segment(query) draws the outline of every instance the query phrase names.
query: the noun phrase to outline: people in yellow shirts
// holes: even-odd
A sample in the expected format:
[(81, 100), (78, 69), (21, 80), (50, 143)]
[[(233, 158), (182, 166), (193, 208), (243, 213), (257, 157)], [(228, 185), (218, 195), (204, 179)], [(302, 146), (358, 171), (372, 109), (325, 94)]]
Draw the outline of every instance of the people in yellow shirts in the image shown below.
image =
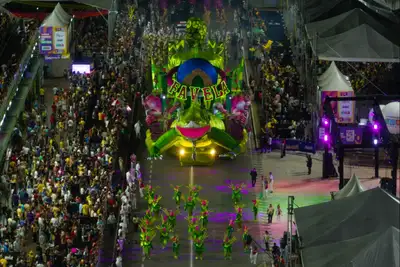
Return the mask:
[(0, 266), (3, 267), (7, 267), (7, 260), (6, 259), (1, 257), (0, 260)]
[(44, 102), (45, 90), (44, 88), (40, 88), (39, 91), (41, 104), (44, 104), (45, 100)]
[(87, 216), (89, 216), (90, 211), (89, 210), (89, 205), (86, 203), (82, 205), (82, 215)]

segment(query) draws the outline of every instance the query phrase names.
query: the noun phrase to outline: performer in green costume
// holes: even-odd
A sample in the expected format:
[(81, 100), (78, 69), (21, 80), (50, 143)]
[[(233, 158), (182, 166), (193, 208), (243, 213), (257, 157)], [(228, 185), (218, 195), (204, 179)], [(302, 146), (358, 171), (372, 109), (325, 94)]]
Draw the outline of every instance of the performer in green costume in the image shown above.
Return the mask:
[(144, 219), (150, 221), (153, 219), (153, 216), (150, 209), (147, 209), (144, 216)]
[(199, 193), (202, 188), (201, 186), (195, 185), (190, 185), (188, 186), (189, 192), (189, 196), (191, 197), (196, 201), (197, 201), (199, 194)]
[(198, 224), (198, 219), (195, 217), (187, 217), (185, 218), (188, 222), (188, 229), (189, 237), (191, 238), (195, 229)]
[(242, 237), (243, 244), (244, 248), (244, 252), (246, 253), (249, 252), (248, 239), (249, 241), (250, 236), (248, 232), (248, 228), (247, 226), (243, 226), (245, 227), (242, 229), (244, 229)]
[(232, 259), (231, 254), (232, 256), (232, 246), (235, 241), (236, 243), (236, 237), (229, 238), (228, 236), (225, 236), (223, 242), (224, 256), (225, 260), (230, 260)]
[(177, 213), (172, 210), (163, 209), (164, 214), (167, 216), (168, 220), (168, 224), (169, 224), (171, 228), (175, 228), (176, 224), (176, 217)]
[(174, 236), (171, 238), (172, 242), (172, 249), (174, 256), (175, 259), (178, 259), (179, 257), (179, 255), (180, 245), (178, 236)]
[(161, 207), (159, 203), (159, 201), (160, 201), (162, 197), (157, 195), (156, 194), (152, 200), (150, 200), (149, 204), (151, 205), (150, 207), (151, 211), (155, 217), (158, 217), (159, 213), (161, 209)]
[(207, 235), (206, 234), (201, 237), (201, 238), (194, 240), (195, 252), (195, 257), (196, 261), (198, 259), (202, 260), (203, 258), (203, 254), (205, 250), (204, 246), (204, 242), (207, 237)]
[(209, 201), (207, 200), (200, 200), (201, 210), (202, 212), (207, 211), (208, 211), (208, 209)]
[(229, 224), (226, 230), (226, 231), (225, 235), (229, 238), (231, 238), (234, 231), (234, 220), (231, 219), (229, 222)]
[(192, 235), (192, 239), (195, 240), (201, 238), (202, 238), (203, 235), (207, 233), (206, 232), (207, 230), (205, 228), (201, 227), (198, 225), (196, 225), (193, 230)]
[(157, 226), (156, 228), (158, 229), (160, 236), (160, 242), (163, 250), (166, 246), (168, 242), (169, 238), (169, 229), (165, 228), (167, 227)]
[(145, 189), (145, 199), (149, 201), (149, 205), (150, 203), (150, 201), (154, 198), (155, 192), (154, 188), (150, 185), (146, 185), (144, 189)]
[(200, 219), (202, 223), (203, 228), (207, 228), (208, 224), (208, 219), (209, 211), (203, 211), (202, 213), (201, 211)]
[(242, 227), (243, 210), (243, 208), (239, 206), (237, 206), (236, 209), (236, 216), (235, 221), (238, 229), (239, 231)]
[(151, 233), (145, 237), (144, 242), (143, 240), (142, 246), (144, 254), (144, 259), (150, 259), (151, 253), (151, 249), (153, 248), (152, 243), (153, 238), (154, 240), (155, 233), (153, 232)]
[(235, 185), (231, 183), (228, 187), (232, 189), (232, 200), (235, 206), (239, 204), (242, 199), (241, 191), (246, 185), (243, 183), (239, 185)]
[(196, 203), (194, 198), (191, 196), (189, 196), (185, 202), (184, 210), (188, 212), (189, 217), (191, 217), (193, 215), (193, 211), (195, 207)]
[(181, 186), (180, 185), (176, 186), (171, 185), (172, 189), (173, 187), (174, 193), (173, 198), (176, 204), (177, 209), (179, 209), (180, 208), (182, 193), (180, 190)]
[(252, 200), (253, 204), (253, 208), (254, 220), (258, 220), (257, 219), (258, 212), (259, 200), (255, 199), (257, 200)]

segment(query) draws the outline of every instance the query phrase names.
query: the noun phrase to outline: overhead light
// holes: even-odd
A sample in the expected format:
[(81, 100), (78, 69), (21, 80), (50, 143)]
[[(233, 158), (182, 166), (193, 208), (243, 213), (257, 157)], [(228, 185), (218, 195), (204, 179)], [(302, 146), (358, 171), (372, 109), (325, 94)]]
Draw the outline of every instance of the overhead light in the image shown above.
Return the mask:
[(216, 152), (216, 150), (215, 149), (211, 149), (210, 151), (210, 155), (215, 156)]
[(182, 156), (185, 154), (185, 150), (184, 149), (180, 149), (179, 153), (181, 157)]

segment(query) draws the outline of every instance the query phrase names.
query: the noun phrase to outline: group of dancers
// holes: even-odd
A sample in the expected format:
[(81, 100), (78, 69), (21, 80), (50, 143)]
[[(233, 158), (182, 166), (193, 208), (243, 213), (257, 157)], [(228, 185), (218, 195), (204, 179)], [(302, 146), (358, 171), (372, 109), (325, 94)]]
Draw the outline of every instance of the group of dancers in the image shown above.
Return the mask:
[[(174, 192), (173, 196), (176, 206), (175, 210), (166, 209), (161, 207), (160, 200), (163, 198), (155, 193), (155, 188), (150, 185), (140, 187), (141, 191), (141, 195), (145, 198), (148, 204), (148, 208), (140, 222), (140, 242), (143, 252), (143, 259), (150, 259), (153, 239), (159, 234), (160, 242), (163, 249), (167, 246), (168, 242), (172, 242), (172, 251), (175, 259), (179, 259), (180, 251), (180, 240), (175, 230), (176, 224), (176, 216), (180, 213), (182, 201), (184, 210), (188, 213), (186, 219), (188, 223), (188, 237), (193, 241), (195, 256), (196, 260), (202, 260), (205, 249), (205, 241), (208, 236), (207, 232), (208, 228), (208, 217), (211, 211), (209, 209), (209, 201), (204, 199), (200, 199), (199, 194), (202, 188), (198, 185), (188, 185), (188, 194), (186, 198), (181, 191), (182, 185), (171, 185)], [(235, 185), (231, 183), (229, 186), (232, 190), (232, 199), (234, 208), (236, 212), (236, 217), (230, 220), (224, 234), (223, 244), (224, 258), (227, 260), (232, 259), (232, 246), (237, 240), (233, 235), (235, 227), (239, 231), (243, 230), (242, 239), (245, 252), (249, 252), (249, 247), (251, 238), (248, 231), (248, 227), (243, 225), (243, 217), (242, 190), (246, 184), (239, 184)], [(253, 200), (253, 207), (254, 219), (257, 220), (258, 206), (258, 200)], [(200, 213), (195, 214), (196, 206), (200, 206)], [(158, 225), (155, 224), (159, 221)]]

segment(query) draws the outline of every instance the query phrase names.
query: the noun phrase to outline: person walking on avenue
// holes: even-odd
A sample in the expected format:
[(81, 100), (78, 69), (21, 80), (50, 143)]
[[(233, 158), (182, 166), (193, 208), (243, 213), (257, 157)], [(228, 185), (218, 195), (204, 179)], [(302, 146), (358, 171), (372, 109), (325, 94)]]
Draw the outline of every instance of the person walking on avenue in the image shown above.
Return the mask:
[(308, 170), (308, 175), (312, 174), (311, 173), (312, 165), (312, 159), (310, 155), (307, 155), (307, 164), (306, 162)]
[(274, 189), (274, 177), (271, 171), (269, 174), (269, 192), (272, 193), (273, 193)]
[(256, 183), (257, 175), (258, 175), (256, 169), (257, 168), (253, 168), (250, 173), (252, 183), (252, 187), (255, 187)]
[(265, 231), (263, 239), (264, 239), (265, 247), (267, 249), (264, 249), (268, 252), (270, 250), (269, 247), (269, 243), (271, 238), (268, 231)]
[(272, 223), (272, 221), (274, 213), (274, 209), (272, 205), (273, 204), (269, 204), (268, 210), (267, 211), (268, 219), (268, 223)]
[(256, 265), (257, 263), (257, 259), (258, 253), (257, 248), (256, 246), (252, 246), (250, 253), (250, 263)]

